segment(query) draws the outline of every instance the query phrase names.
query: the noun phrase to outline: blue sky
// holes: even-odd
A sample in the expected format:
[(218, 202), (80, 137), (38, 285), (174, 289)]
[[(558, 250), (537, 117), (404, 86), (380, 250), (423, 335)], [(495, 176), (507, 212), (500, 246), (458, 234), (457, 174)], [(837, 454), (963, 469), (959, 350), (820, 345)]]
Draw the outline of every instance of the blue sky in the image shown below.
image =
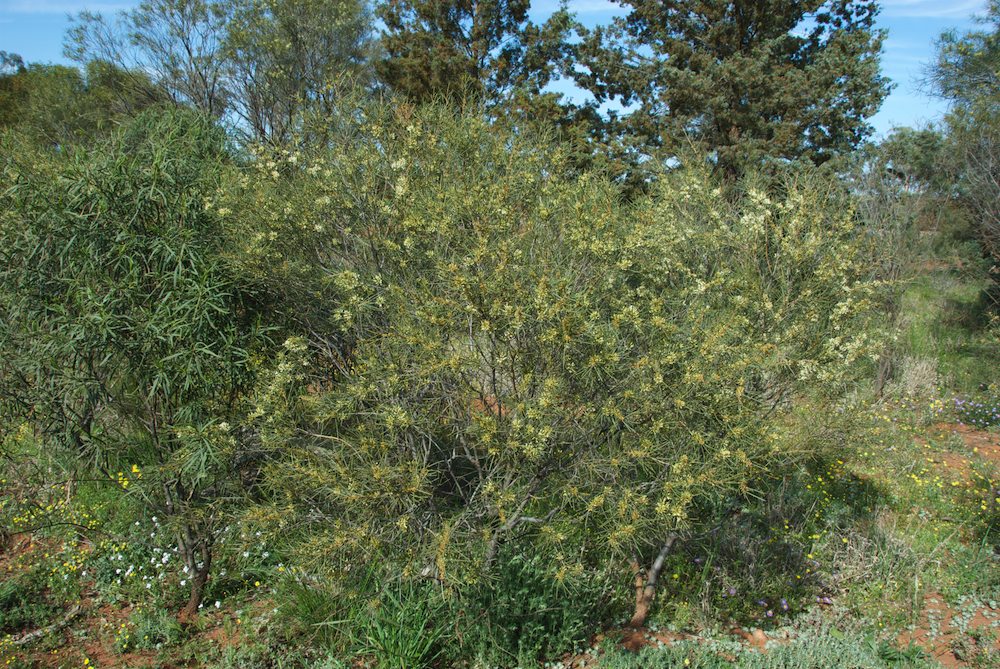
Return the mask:
[[(918, 125), (939, 118), (946, 107), (943, 103), (924, 94), (919, 84), (925, 64), (933, 57), (934, 41), (943, 30), (950, 28), (965, 30), (974, 27), (973, 16), (985, 10), (987, 0), (884, 0), (879, 24), (890, 31), (883, 57), (883, 70), (896, 83), (896, 87), (873, 122), (878, 133), (883, 133), (895, 126)], [(135, 0), (0, 0), (0, 49), (21, 54), (27, 62), (65, 62), (62, 52), (62, 37), (69, 23), (68, 16), (83, 9), (108, 12), (134, 5)], [(594, 25), (606, 22), (622, 10), (608, 0), (570, 0), (570, 7), (585, 25)], [(558, 0), (535, 0), (532, 14), (537, 19), (544, 19), (558, 4)]]

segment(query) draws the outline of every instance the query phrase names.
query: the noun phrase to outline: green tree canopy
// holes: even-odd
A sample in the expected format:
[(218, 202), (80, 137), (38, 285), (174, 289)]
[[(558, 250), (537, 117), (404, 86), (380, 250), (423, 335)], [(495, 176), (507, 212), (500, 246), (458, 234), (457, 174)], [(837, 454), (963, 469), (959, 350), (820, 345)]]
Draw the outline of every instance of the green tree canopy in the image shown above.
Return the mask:
[(0, 217), (0, 332), (0, 408), (5, 421), (31, 420), (46, 446), (63, 449), (143, 500), (172, 530), (193, 581), (188, 613), (196, 611), (210, 570), (220, 507), (229, 498), (239, 451), (247, 444), (236, 433), (254, 377), (251, 356), (266, 345), (255, 300), (220, 259), (218, 217), (205, 207), (227, 162), (224, 135), (210, 120), (191, 111), (145, 112), (95, 148), (41, 161), (19, 151), (4, 152)]
[(388, 0), (378, 5), (377, 12), (385, 26), (380, 41), (385, 57), (376, 64), (381, 80), (393, 90), (416, 102), (424, 102), (440, 97), (458, 98), (469, 94), (489, 104), (510, 100), (516, 96), (537, 97), (558, 74), (565, 54), (570, 17), (565, 8), (559, 10), (543, 25), (537, 25), (528, 19), (529, 0)]
[(958, 186), (964, 201), (973, 213), (980, 241), (994, 261), (994, 300), (1000, 304), (1000, 226), (1000, 1), (991, 0), (986, 14), (979, 19), (983, 28), (962, 34), (952, 31), (944, 33), (939, 41), (937, 62), (929, 69), (930, 82), (938, 93), (952, 103), (952, 109), (946, 119), (958, 164)]
[(878, 5), (874, 0), (736, 0), (620, 0), (629, 13), (611, 25), (585, 32), (575, 79), (601, 103), (619, 104), (621, 109), (608, 115), (607, 143), (626, 164), (634, 164), (651, 154), (669, 158), (688, 143), (714, 154), (719, 167), (731, 174), (764, 158), (807, 159), (817, 164), (856, 147), (872, 131), (867, 119), (875, 114), (890, 88), (878, 69), (883, 33), (874, 28)]
[(107, 63), (91, 62), (83, 72), (73, 67), (58, 65), (29, 64), (0, 75), (0, 128), (16, 129), (41, 146), (64, 148), (71, 145), (88, 142), (107, 135), (119, 121), (148, 107), (166, 102), (167, 98), (142, 73), (128, 72)]
[(81, 63), (101, 62), (114, 64), (125, 71), (148, 73), (154, 84), (177, 103), (187, 105), (226, 123), (255, 142), (284, 143), (299, 126), (302, 115), (311, 110), (327, 111), (341, 78), (362, 74), (370, 24), (366, 3), (357, 0), (144, 0), (136, 8), (122, 11), (112, 19), (90, 12), (82, 12), (67, 35), (66, 54)]
[(278, 143), (285, 142), (297, 128), (303, 111), (310, 110), (322, 115), (331, 113), (343, 83), (366, 85), (372, 80), (368, 71), (368, 45), (371, 20), (364, 0), (245, 0), (231, 4), (231, 17), (226, 28), (225, 54), (232, 109), (256, 140)]
[(1000, 104), (1000, 1), (991, 0), (986, 14), (978, 19), (984, 29), (960, 33), (954, 30), (945, 32), (938, 41), (938, 51), (936, 63), (929, 70), (930, 82), (938, 93), (955, 104), (967, 108)]

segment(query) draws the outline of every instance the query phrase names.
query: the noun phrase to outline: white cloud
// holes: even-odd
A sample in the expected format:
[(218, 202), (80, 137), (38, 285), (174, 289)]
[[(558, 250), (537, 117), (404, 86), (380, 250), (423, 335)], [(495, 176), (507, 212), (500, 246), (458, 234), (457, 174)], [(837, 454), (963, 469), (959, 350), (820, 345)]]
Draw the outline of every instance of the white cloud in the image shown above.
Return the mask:
[(137, 0), (11, 0), (1, 11), (10, 14), (75, 14), (84, 10), (99, 12), (111, 12), (132, 7), (138, 4)]
[(883, 0), (883, 16), (890, 18), (936, 18), (940, 19), (949, 18), (963, 19), (986, 10), (986, 0)]

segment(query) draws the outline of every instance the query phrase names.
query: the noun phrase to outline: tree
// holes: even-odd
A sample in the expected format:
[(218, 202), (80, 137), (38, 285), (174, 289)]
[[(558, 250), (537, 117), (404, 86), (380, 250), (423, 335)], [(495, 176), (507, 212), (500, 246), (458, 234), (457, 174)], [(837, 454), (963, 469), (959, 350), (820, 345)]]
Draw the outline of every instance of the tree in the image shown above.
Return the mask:
[(117, 122), (146, 108), (167, 102), (167, 98), (142, 74), (124, 71), (108, 63), (91, 62), (83, 73), (76, 68), (59, 65), (29, 64), (10, 74), (0, 76), (0, 128), (14, 128), (40, 146), (63, 149), (69, 146), (86, 143), (107, 136)]
[(518, 97), (530, 99), (541, 96), (545, 87), (557, 77), (566, 53), (566, 38), (572, 22), (564, 6), (541, 27), (528, 20), (529, 0), (389, 0), (378, 6), (377, 13), (385, 25), (380, 41), (385, 57), (376, 64), (380, 79), (391, 89), (418, 103), (442, 97), (456, 100), (468, 95), (490, 106)]
[(360, 0), (248, 0), (233, 5), (232, 18), (227, 28), (226, 57), (229, 62), (229, 84), (234, 112), (257, 140), (281, 144), (296, 130), (304, 109), (322, 115), (330, 113), (343, 84), (366, 86), (370, 83), (367, 48), (371, 23), (366, 4)]
[(190, 106), (212, 117), (223, 120), (254, 141), (279, 143), (288, 139), (308, 109), (327, 109), (343, 76), (362, 74), (370, 21), (365, 4), (359, 0), (240, 0), (232, 3), (219, 0), (144, 0), (134, 9), (120, 12), (113, 22), (96, 13), (82, 12), (67, 37), (66, 53), (80, 63), (103, 62), (114, 64), (124, 71), (149, 73), (155, 83), (178, 104)]
[(929, 69), (929, 80), (935, 91), (952, 103), (952, 110), (945, 119), (958, 157), (957, 184), (959, 193), (973, 215), (979, 239), (986, 253), (994, 262), (993, 274), (994, 284), (991, 294), (994, 302), (1000, 304), (1000, 238), (1000, 2), (992, 0), (980, 22), (985, 28), (960, 35), (953, 31), (944, 33), (939, 41), (937, 62)]
[(220, 117), (226, 109), (228, 92), (225, 85), (225, 62), (223, 56), (223, 43), (225, 38), (226, 16), (223, 4), (206, 0), (144, 0), (134, 9), (121, 11), (114, 22), (109, 22), (103, 15), (85, 11), (79, 14), (67, 35), (65, 52), (68, 56), (83, 64), (95, 61), (110, 63), (130, 72), (144, 72), (176, 102), (189, 105), (213, 117)]
[(965, 109), (1000, 104), (1000, 10), (1000, 1), (991, 0), (984, 16), (979, 17), (979, 22), (986, 30), (973, 30), (961, 35), (954, 30), (943, 33), (938, 42), (937, 60), (928, 71), (929, 82), (936, 93)]
[(0, 51), (0, 75), (5, 75), (15, 74), (24, 69), (24, 65), (23, 60), (19, 54)]
[(223, 263), (218, 245), (219, 215), (205, 208), (226, 163), (224, 134), (208, 119), (190, 111), (145, 112), (96, 148), (39, 162), (20, 152), (4, 152), (2, 205), (0, 219), (0, 315), (6, 325), (0, 333), (0, 411), (5, 422), (31, 424), (47, 448), (61, 449), (84, 467), (94, 467), (125, 494), (139, 495), (151, 515), (159, 515), (173, 533), (193, 584), (184, 615), (196, 614), (211, 570), (214, 542), (223, 506), (239, 495), (238, 461), (248, 442), (239, 428), (255, 378), (252, 355), (266, 349), (267, 339), (260, 327), (260, 311), (253, 297)]
[(940, 194), (949, 191), (949, 179), (954, 170), (946, 168), (947, 137), (938, 129), (931, 127), (916, 129), (903, 127), (894, 129), (880, 145), (877, 157), (877, 164), (892, 174), (906, 188), (913, 190), (925, 190)]
[(720, 170), (732, 176), (766, 158), (805, 159), (818, 164), (855, 148), (872, 130), (867, 120), (878, 110), (890, 87), (879, 71), (879, 55), (884, 34), (873, 27), (879, 7), (874, 0), (736, 0), (620, 0), (630, 13), (609, 25), (584, 34), (575, 80), (602, 104), (615, 104), (622, 109), (608, 113), (605, 142), (626, 168), (650, 157), (670, 158), (689, 143), (713, 155)]
[(23, 75), (25, 67), (22, 58), (16, 54), (0, 51), (0, 127), (9, 127), (18, 122), (21, 116), (19, 110), (23, 106), (26, 97), (25, 84)]

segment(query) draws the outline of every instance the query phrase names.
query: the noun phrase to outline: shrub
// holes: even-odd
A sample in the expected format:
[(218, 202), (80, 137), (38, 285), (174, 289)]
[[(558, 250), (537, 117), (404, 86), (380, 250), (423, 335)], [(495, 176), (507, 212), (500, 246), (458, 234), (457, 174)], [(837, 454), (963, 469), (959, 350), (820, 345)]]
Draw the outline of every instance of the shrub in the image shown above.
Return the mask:
[(47, 593), (46, 575), (44, 569), (40, 568), (25, 573), (7, 577), (0, 585), (0, 634), (5, 635), (12, 634), (16, 636), (23, 631), (43, 626), (59, 612), (60, 608)]
[(214, 191), (227, 161), (224, 135), (210, 120), (186, 111), (143, 113), (98, 148), (44, 162), (20, 162), (18, 154), (5, 156), (0, 226), (0, 309), (6, 327), (0, 335), (3, 419), (28, 420), (48, 444), (75, 458), (82, 471), (91, 467), (122, 493), (138, 496), (148, 511), (164, 519), (193, 577), (188, 612), (195, 613), (212, 563), (212, 542), (227, 489), (231, 492), (246, 435), (237, 429), (254, 376), (251, 356), (267, 346), (253, 298), (219, 260), (218, 218), (204, 207), (205, 198)]
[(470, 589), (497, 572), (503, 546), (515, 541), (546, 556), (557, 582), (630, 564), (636, 583), (635, 623), (645, 618), (664, 559), (675, 539), (710, 528), (731, 498), (766, 482), (762, 475), (812, 455), (809, 447), (783, 437), (780, 418), (806, 390), (832, 403), (852, 373), (880, 351), (878, 309), (884, 284), (872, 262), (874, 240), (858, 227), (845, 198), (798, 175), (776, 186), (745, 183), (738, 197), (727, 197), (697, 165), (665, 176), (650, 199), (626, 206), (612, 184), (593, 174), (569, 178), (563, 151), (542, 139), (432, 107), (420, 110), (363, 108), (330, 120), (336, 142), (312, 153), (262, 154), (211, 206), (224, 213), (235, 267), (269, 293), (296, 330), (259, 389), (255, 414), (269, 462), (262, 475), (270, 503), (254, 509), (254, 519), (298, 541), (296, 563), (340, 576), (375, 555), (393, 577), (433, 579), (447, 589)]

